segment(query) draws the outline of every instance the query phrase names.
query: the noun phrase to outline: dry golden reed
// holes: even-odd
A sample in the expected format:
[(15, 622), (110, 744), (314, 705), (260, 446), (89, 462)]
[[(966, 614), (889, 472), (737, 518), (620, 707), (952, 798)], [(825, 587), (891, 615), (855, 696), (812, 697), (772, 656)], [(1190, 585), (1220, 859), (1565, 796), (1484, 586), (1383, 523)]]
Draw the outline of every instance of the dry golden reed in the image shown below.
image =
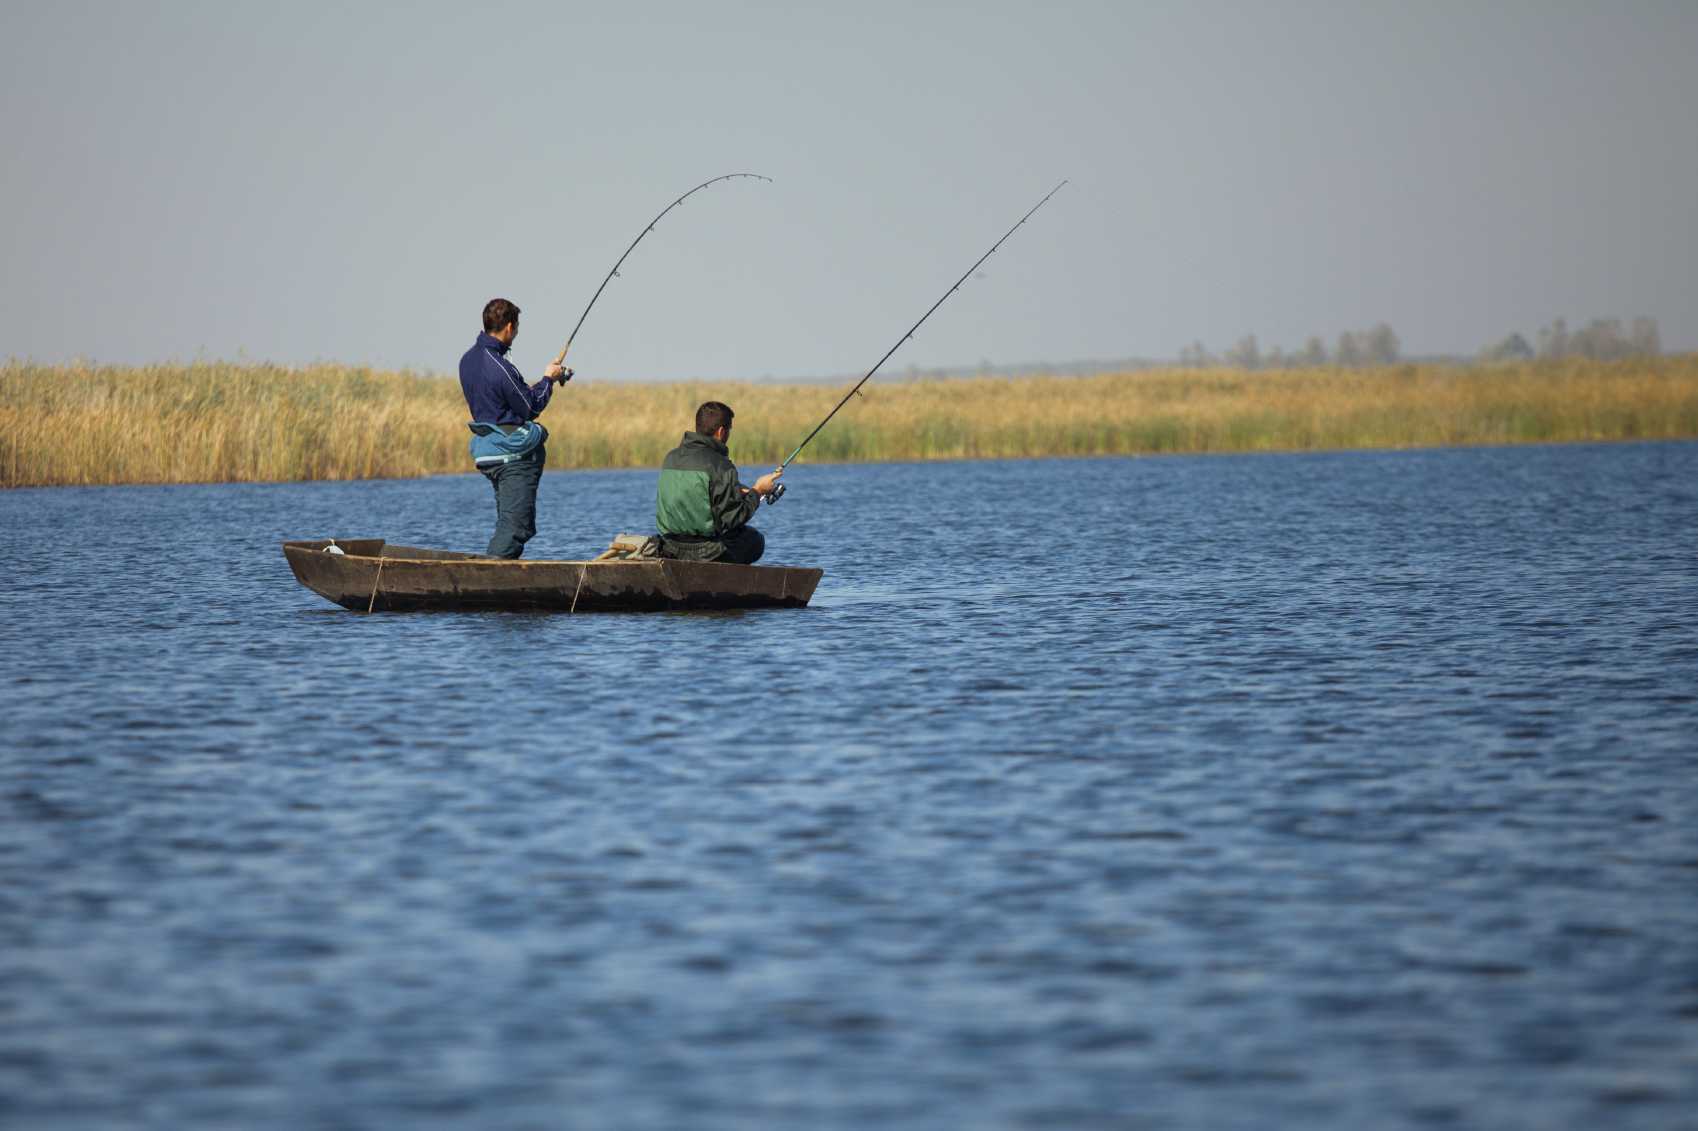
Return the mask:
[[(1085, 377), (986, 378), (869, 386), (811, 443), (803, 461), (874, 461), (1373, 448), (1698, 437), (1698, 354), (1598, 362), (1580, 360), (1469, 367), (1408, 364), (1382, 368), (1259, 371), (1163, 369)], [(0, 365), (0, 486), (348, 479), (470, 472), (466, 410), (456, 379), (329, 364), (290, 368), (261, 364), (194, 363), (132, 367), (47, 366), (15, 361)], [(722, 399), (737, 409), (732, 456), (751, 469), (773, 464), (789, 452), (843, 394), (844, 387), (698, 381), (668, 384), (569, 384), (546, 411), (551, 468), (654, 467), (678, 441), (701, 400)]]

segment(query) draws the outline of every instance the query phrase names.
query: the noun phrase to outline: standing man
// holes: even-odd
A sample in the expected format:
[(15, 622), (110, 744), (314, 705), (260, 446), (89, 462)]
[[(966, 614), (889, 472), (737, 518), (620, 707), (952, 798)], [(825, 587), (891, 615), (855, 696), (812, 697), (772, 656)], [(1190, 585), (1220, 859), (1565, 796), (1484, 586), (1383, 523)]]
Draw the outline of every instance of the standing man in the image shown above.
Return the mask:
[(764, 536), (747, 524), (782, 473), (782, 468), (758, 479), (752, 488), (741, 486), (735, 465), (729, 460), (727, 442), (732, 426), (734, 411), (721, 402), (710, 401), (697, 408), (694, 432), (685, 432), (682, 444), (665, 457), (657, 488), (656, 522), (663, 539), (662, 556), (682, 560), (754, 564), (764, 553)]
[(499, 297), (489, 302), (483, 310), (484, 331), (460, 361), (459, 376), (471, 416), (471, 451), (476, 465), (494, 487), (497, 515), (495, 531), (485, 552), (489, 557), (519, 559), (526, 543), (535, 535), (535, 497), (545, 461), (546, 429), (534, 420), (549, 403), (555, 381), (562, 385), (572, 377), (572, 371), (552, 362), (539, 383), (528, 385), (506, 355), (518, 332), (519, 307)]

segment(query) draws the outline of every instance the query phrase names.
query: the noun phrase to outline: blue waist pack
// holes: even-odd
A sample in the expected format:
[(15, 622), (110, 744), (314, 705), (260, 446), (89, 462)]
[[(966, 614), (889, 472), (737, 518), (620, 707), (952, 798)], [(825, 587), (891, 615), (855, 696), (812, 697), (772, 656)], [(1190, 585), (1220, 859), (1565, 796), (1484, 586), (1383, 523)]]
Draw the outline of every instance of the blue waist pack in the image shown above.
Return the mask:
[(504, 434), (498, 426), (481, 422), (470, 422), (468, 426), (474, 435), (470, 442), (470, 450), (478, 469), (490, 468), (527, 458), (548, 439), (546, 428), (538, 422), (533, 421), (517, 426), (510, 434)]

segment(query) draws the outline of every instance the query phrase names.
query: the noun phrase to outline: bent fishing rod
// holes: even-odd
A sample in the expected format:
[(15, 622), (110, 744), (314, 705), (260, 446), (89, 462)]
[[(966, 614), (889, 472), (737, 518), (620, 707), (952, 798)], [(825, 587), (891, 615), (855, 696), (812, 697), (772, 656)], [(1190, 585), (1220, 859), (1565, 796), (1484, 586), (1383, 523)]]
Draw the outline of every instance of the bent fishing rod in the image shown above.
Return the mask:
[[(763, 180), (770, 182), (771, 178), (756, 174), (738, 173), (716, 177), (690, 190), (669, 205), (649, 223), (621, 256), (600, 285), (575, 326), (565, 346), (557, 358), (555, 364), (562, 364), (571, 345), (589, 312), (611, 279), (618, 276), (620, 267), (632, 251), (666, 214), (683, 203), (688, 197), (718, 181), (745, 177)], [(570, 379), (571, 371), (567, 370), (565, 379)]]
[[(974, 272), (992, 254), (1045, 203), (1068, 182), (1064, 180), (1053, 189), (982, 256), (962, 276), (867, 373), (779, 466), (777, 471), (781, 472), (798, 456), (800, 452), (879, 369), (919, 328)], [(763, 501), (768, 505), (775, 503), (785, 490), (784, 484), (775, 482)]]

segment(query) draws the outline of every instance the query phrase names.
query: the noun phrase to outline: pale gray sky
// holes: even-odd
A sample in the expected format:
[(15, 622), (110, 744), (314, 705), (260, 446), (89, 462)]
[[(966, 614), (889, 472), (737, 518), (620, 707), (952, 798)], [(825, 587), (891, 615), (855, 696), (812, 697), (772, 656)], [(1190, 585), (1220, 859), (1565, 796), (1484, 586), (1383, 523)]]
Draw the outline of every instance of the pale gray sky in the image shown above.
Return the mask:
[(1218, 4), (246, 4), (6, 3), (0, 6), (0, 356), (138, 363), (196, 354), (454, 369), (486, 300), (500, 294), (525, 309), (516, 357), (529, 374), (557, 350), (603, 275), (652, 214), (689, 187), (721, 172), (762, 172), (776, 182), (731, 181), (698, 194), (642, 243), (590, 316), (570, 358), (584, 377), (644, 379), (849, 373), (870, 366), (976, 256), (1060, 179), (1071, 179), (1150, 236), (1066, 188), (893, 358), (892, 367), (1172, 355), (1194, 338), (1217, 348), (1250, 331), (1267, 347), (1390, 320), (1408, 353), (1466, 352), (1557, 318), (1657, 316), (1667, 349), (1698, 348), (1698, 3)]

